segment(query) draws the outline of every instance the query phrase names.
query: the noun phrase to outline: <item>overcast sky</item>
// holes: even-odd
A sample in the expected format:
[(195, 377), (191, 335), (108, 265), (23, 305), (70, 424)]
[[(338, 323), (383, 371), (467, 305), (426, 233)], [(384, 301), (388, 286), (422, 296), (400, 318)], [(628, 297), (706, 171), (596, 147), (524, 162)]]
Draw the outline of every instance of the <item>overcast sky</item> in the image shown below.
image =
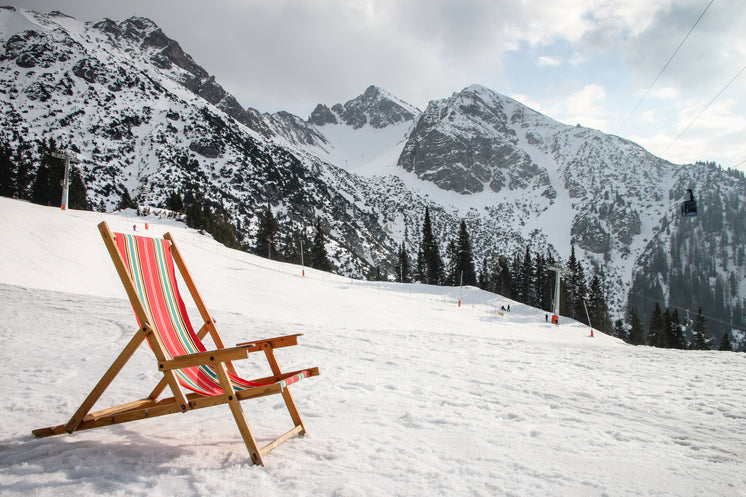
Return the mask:
[(119, 21), (134, 15), (151, 18), (244, 105), (266, 112), (285, 110), (307, 118), (317, 103), (331, 104), (348, 101), (374, 83), (424, 111), (429, 100), (445, 98), (476, 82), (515, 99), (562, 122), (587, 126), (634, 140), (653, 153), (677, 163), (711, 160), (746, 171), (746, 70), (742, 73), (689, 128), (683, 130), (746, 65), (746, 0), (715, 0), (634, 114), (633, 110), (711, 0), (197, 0), (9, 0), (9, 4), (45, 12), (57, 9), (82, 21), (97, 21), (106, 17)]

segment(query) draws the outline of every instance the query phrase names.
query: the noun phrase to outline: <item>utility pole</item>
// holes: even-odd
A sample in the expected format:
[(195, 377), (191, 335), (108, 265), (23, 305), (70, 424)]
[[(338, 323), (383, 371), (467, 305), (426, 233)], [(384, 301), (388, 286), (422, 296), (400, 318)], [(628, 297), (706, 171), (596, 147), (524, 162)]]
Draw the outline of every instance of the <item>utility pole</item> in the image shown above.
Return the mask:
[(562, 274), (572, 274), (572, 272), (561, 267), (557, 266), (550, 266), (546, 269), (548, 269), (555, 272), (555, 285), (554, 300), (553, 311), (552, 324), (559, 324), (560, 306), (560, 283)]
[(300, 249), (301, 247), (300, 253), (301, 257), (302, 273), (303, 278), (305, 275), (304, 259), (303, 250), (303, 239), (301, 236), (300, 241)]
[(65, 167), (61, 205), (61, 209), (65, 211), (68, 207), (69, 189), (69, 170), (71, 162), (77, 162), (77, 157), (73, 152), (65, 151), (60, 152), (51, 152), (51, 155), (56, 158), (65, 159)]

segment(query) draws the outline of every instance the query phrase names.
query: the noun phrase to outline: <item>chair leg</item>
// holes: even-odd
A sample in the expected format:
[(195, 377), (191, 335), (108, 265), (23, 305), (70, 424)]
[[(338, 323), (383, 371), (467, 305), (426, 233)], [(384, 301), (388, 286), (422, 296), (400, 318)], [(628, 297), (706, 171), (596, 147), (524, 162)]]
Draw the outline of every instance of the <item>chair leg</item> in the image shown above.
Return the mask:
[(230, 408), (242, 437), (254, 464), (264, 466), (262, 456), (244, 413), (239, 401), (233, 395), (233, 399), (229, 401)]
[(302, 420), (299, 412), (293, 398), (289, 390), (286, 387), (282, 392), (282, 396), (285, 402), (286, 406), (293, 421), (295, 426), (300, 428), (299, 435), (305, 435), (306, 431), (305, 427)]
[(225, 363), (220, 363), (215, 366), (215, 371), (223, 389), (224, 395), (228, 395), (228, 403), (239, 430), (253, 462), (256, 465), (264, 465), (262, 457), (239, 400), (227, 374)]
[[(298, 434), (303, 435), (307, 432), (306, 431), (298, 410), (292, 396), (287, 388), (283, 388), (282, 395), (287, 408), (293, 421), (295, 426), (301, 428)], [(277, 376), (281, 376), (282, 373), (274, 354), (273, 349), (269, 344), (265, 344), (264, 351), (272, 372)]]

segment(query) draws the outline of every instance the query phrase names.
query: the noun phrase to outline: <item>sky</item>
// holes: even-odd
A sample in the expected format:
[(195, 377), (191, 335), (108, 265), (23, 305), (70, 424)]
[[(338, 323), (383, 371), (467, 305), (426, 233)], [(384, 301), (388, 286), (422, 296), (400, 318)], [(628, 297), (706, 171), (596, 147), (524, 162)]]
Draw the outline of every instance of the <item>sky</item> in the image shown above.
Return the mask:
[(472, 84), (480, 84), (511, 97), (563, 123), (579, 124), (631, 139), (657, 155), (678, 164), (709, 160), (746, 171), (746, 29), (746, 3), (742, 0), (416, 0), (213, 0), (209, 2), (189, 0), (65, 0), (10, 0), (11, 5), (46, 12), (57, 9), (82, 21), (97, 21), (106, 17), (119, 21), (135, 15), (151, 18), (243, 105), (265, 112), (284, 110), (306, 118), (318, 103), (331, 105), (353, 99), (373, 83), (424, 111), (429, 101), (446, 98)]

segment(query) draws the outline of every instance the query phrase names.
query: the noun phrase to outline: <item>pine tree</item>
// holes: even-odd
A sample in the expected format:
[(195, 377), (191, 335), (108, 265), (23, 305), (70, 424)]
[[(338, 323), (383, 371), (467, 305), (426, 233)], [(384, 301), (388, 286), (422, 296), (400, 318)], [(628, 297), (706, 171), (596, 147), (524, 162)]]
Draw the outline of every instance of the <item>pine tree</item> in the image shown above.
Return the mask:
[(256, 237), (255, 246), (255, 253), (262, 257), (270, 259), (277, 258), (279, 255), (277, 250), (276, 241), (279, 230), (279, 225), (273, 215), (269, 201), (266, 210), (259, 216), (259, 226)]
[(624, 326), (623, 319), (617, 319), (614, 324), (614, 329), (612, 335), (617, 338), (621, 339), (625, 341), (629, 341), (629, 335), (627, 331)]
[(69, 172), (69, 180), (70, 180), (68, 196), (68, 204), (70, 209), (83, 210), (92, 210), (92, 206), (88, 199), (85, 185), (81, 176), (77, 168), (71, 166)]
[(487, 256), (483, 257), (481, 266), (478, 277), (478, 287), (483, 290), (490, 291), (489, 287), (490, 275), (490, 270), (488, 261)]
[(397, 263), (395, 267), (395, 275), (398, 281), (403, 283), (407, 283), (411, 282), (411, 271), (410, 267), (409, 258), (404, 241), (402, 241), (398, 251)]
[(521, 264), (521, 301), (528, 305), (535, 306), (536, 304), (535, 285), (534, 287), (535, 279), (535, 269), (530, 252), (530, 248), (527, 245), (523, 260)]
[(544, 303), (543, 309), (550, 312), (553, 312), (553, 301), (555, 289), (555, 281), (554, 279), (555, 273), (548, 268), (552, 267), (556, 267), (557, 263), (552, 254), (548, 250), (544, 260), (544, 280), (542, 290), (542, 299)]
[(294, 239), (292, 232), (287, 232), (283, 238), (279, 250), (282, 261), (295, 264), (300, 264), (300, 254), (299, 249)]
[(649, 321), (648, 328), (648, 335), (647, 345), (661, 347), (665, 342), (662, 337), (666, 332), (662, 309), (659, 302), (656, 302), (654, 309)]
[(511, 265), (512, 283), (513, 292), (512, 298), (517, 301), (524, 303), (525, 301), (524, 286), (524, 268), (521, 257), (517, 251), (513, 257)]
[(8, 197), (12, 197), (15, 193), (14, 177), (16, 172), (16, 167), (12, 160), (12, 155), (11, 150), (7, 143), (3, 142), (0, 145), (0, 195)]
[(568, 300), (564, 315), (588, 325), (585, 307), (585, 302), (587, 295), (587, 289), (584, 270), (581, 263), (575, 256), (574, 245), (571, 248), (571, 255), (568, 261), (568, 269), (571, 273), (565, 278), (567, 282)]
[(184, 212), (184, 203), (181, 193), (176, 191), (173, 191), (168, 198), (166, 202), (166, 208), (174, 212)]
[(486, 260), (486, 285), (485, 289), (491, 292), (500, 294), (508, 298), (513, 298), (512, 293), (512, 277), (508, 262), (505, 256), (496, 257), (493, 253), (490, 260)]
[(540, 253), (535, 256), (534, 271), (535, 275), (533, 284), (534, 303), (536, 307), (546, 311), (550, 310), (548, 287), (547, 283), (548, 277), (548, 273), (546, 267), (546, 258)]
[(669, 347), (677, 349), (683, 349), (687, 346), (684, 337), (678, 312), (678, 308), (674, 310), (671, 314), (668, 330)]
[(456, 263), (454, 269), (454, 283), (459, 284), (475, 286), (477, 283), (476, 273), (474, 264), (472, 248), (466, 224), (463, 219), (460, 224), (458, 239), (456, 246)]
[(669, 337), (670, 337), (670, 331), (672, 324), (672, 317), (670, 312), (668, 308), (666, 308), (662, 316), (662, 327), (655, 337), (655, 346), (661, 348), (671, 348)]
[(646, 333), (636, 307), (633, 307), (630, 311), (630, 319), (629, 342), (634, 345), (645, 345), (647, 341), (646, 338)]
[(456, 270), (457, 256), (457, 251), (455, 242), (451, 239), (445, 247), (444, 267), (442, 284), (448, 286), (454, 286), (458, 285), (459, 278)]
[(14, 186), (14, 190), (13, 194), (18, 198), (23, 199), (30, 199), (30, 188), (32, 181), (30, 151), (26, 143), (21, 140), (15, 152), (13, 161), (15, 169), (15, 173), (13, 181)]
[(567, 269), (571, 273), (562, 279), (565, 283), (566, 295), (566, 303), (561, 308), (563, 315), (587, 324), (587, 320), (584, 303), (587, 293), (587, 289), (583, 267), (575, 255), (574, 245), (571, 245), (571, 254), (568, 260)]
[(426, 207), (422, 230), (421, 251), (421, 265), (418, 259), (418, 267), (421, 267), (420, 278), (424, 283), (437, 285), (441, 283), (443, 270), (443, 263), (439, 251), (438, 244), (433, 235), (431, 221), (428, 207)]
[(62, 189), (62, 184), (64, 177), (64, 162), (60, 159), (55, 158), (50, 154), (56, 151), (57, 147), (55, 141), (50, 138), (48, 145), (42, 141), (39, 146), (39, 156), (42, 158), (40, 164), (36, 171), (31, 190), (31, 199), (34, 203), (59, 207), (61, 205)]
[(691, 346), (693, 350), (712, 350), (712, 342), (707, 330), (706, 319), (702, 313), (702, 309), (700, 307), (698, 313), (695, 319), (692, 328), (694, 334)]
[[(137, 204), (133, 201), (127, 188), (123, 186), (123, 192), (120, 197), (120, 199), (116, 207), (116, 210), (133, 209), (137, 209)], [(201, 205), (198, 207), (201, 209)]]
[(499, 282), (499, 288), (498, 292), (502, 295), (508, 298), (513, 298), (513, 291), (514, 285), (513, 280), (513, 276), (511, 272), (507, 258), (501, 255), (498, 259), (498, 269), (499, 273), (497, 278)]
[[(192, 192), (188, 192), (185, 196), (184, 201), (184, 206), (186, 217), (186, 225), (194, 229), (201, 230), (206, 229), (207, 223), (203, 206), (203, 198), (201, 194), (195, 196)], [(119, 210), (122, 205), (127, 205), (127, 198), (129, 198), (129, 193), (125, 190), (126, 197), (117, 205), (116, 209)]]
[(317, 217), (316, 219), (314, 236), (310, 256), (310, 267), (324, 271), (330, 271), (334, 268), (328, 257), (325, 245), (325, 238), (326, 236), (323, 230), (320, 217)]
[(730, 332), (726, 331), (723, 335), (719, 345), (718, 350), (723, 351), (733, 351), (733, 348), (732, 343), (730, 337)]
[(607, 334), (612, 332), (612, 325), (610, 320), (606, 298), (605, 290), (602, 284), (602, 280), (595, 274), (592, 279), (587, 299), (588, 311), (593, 327)]

